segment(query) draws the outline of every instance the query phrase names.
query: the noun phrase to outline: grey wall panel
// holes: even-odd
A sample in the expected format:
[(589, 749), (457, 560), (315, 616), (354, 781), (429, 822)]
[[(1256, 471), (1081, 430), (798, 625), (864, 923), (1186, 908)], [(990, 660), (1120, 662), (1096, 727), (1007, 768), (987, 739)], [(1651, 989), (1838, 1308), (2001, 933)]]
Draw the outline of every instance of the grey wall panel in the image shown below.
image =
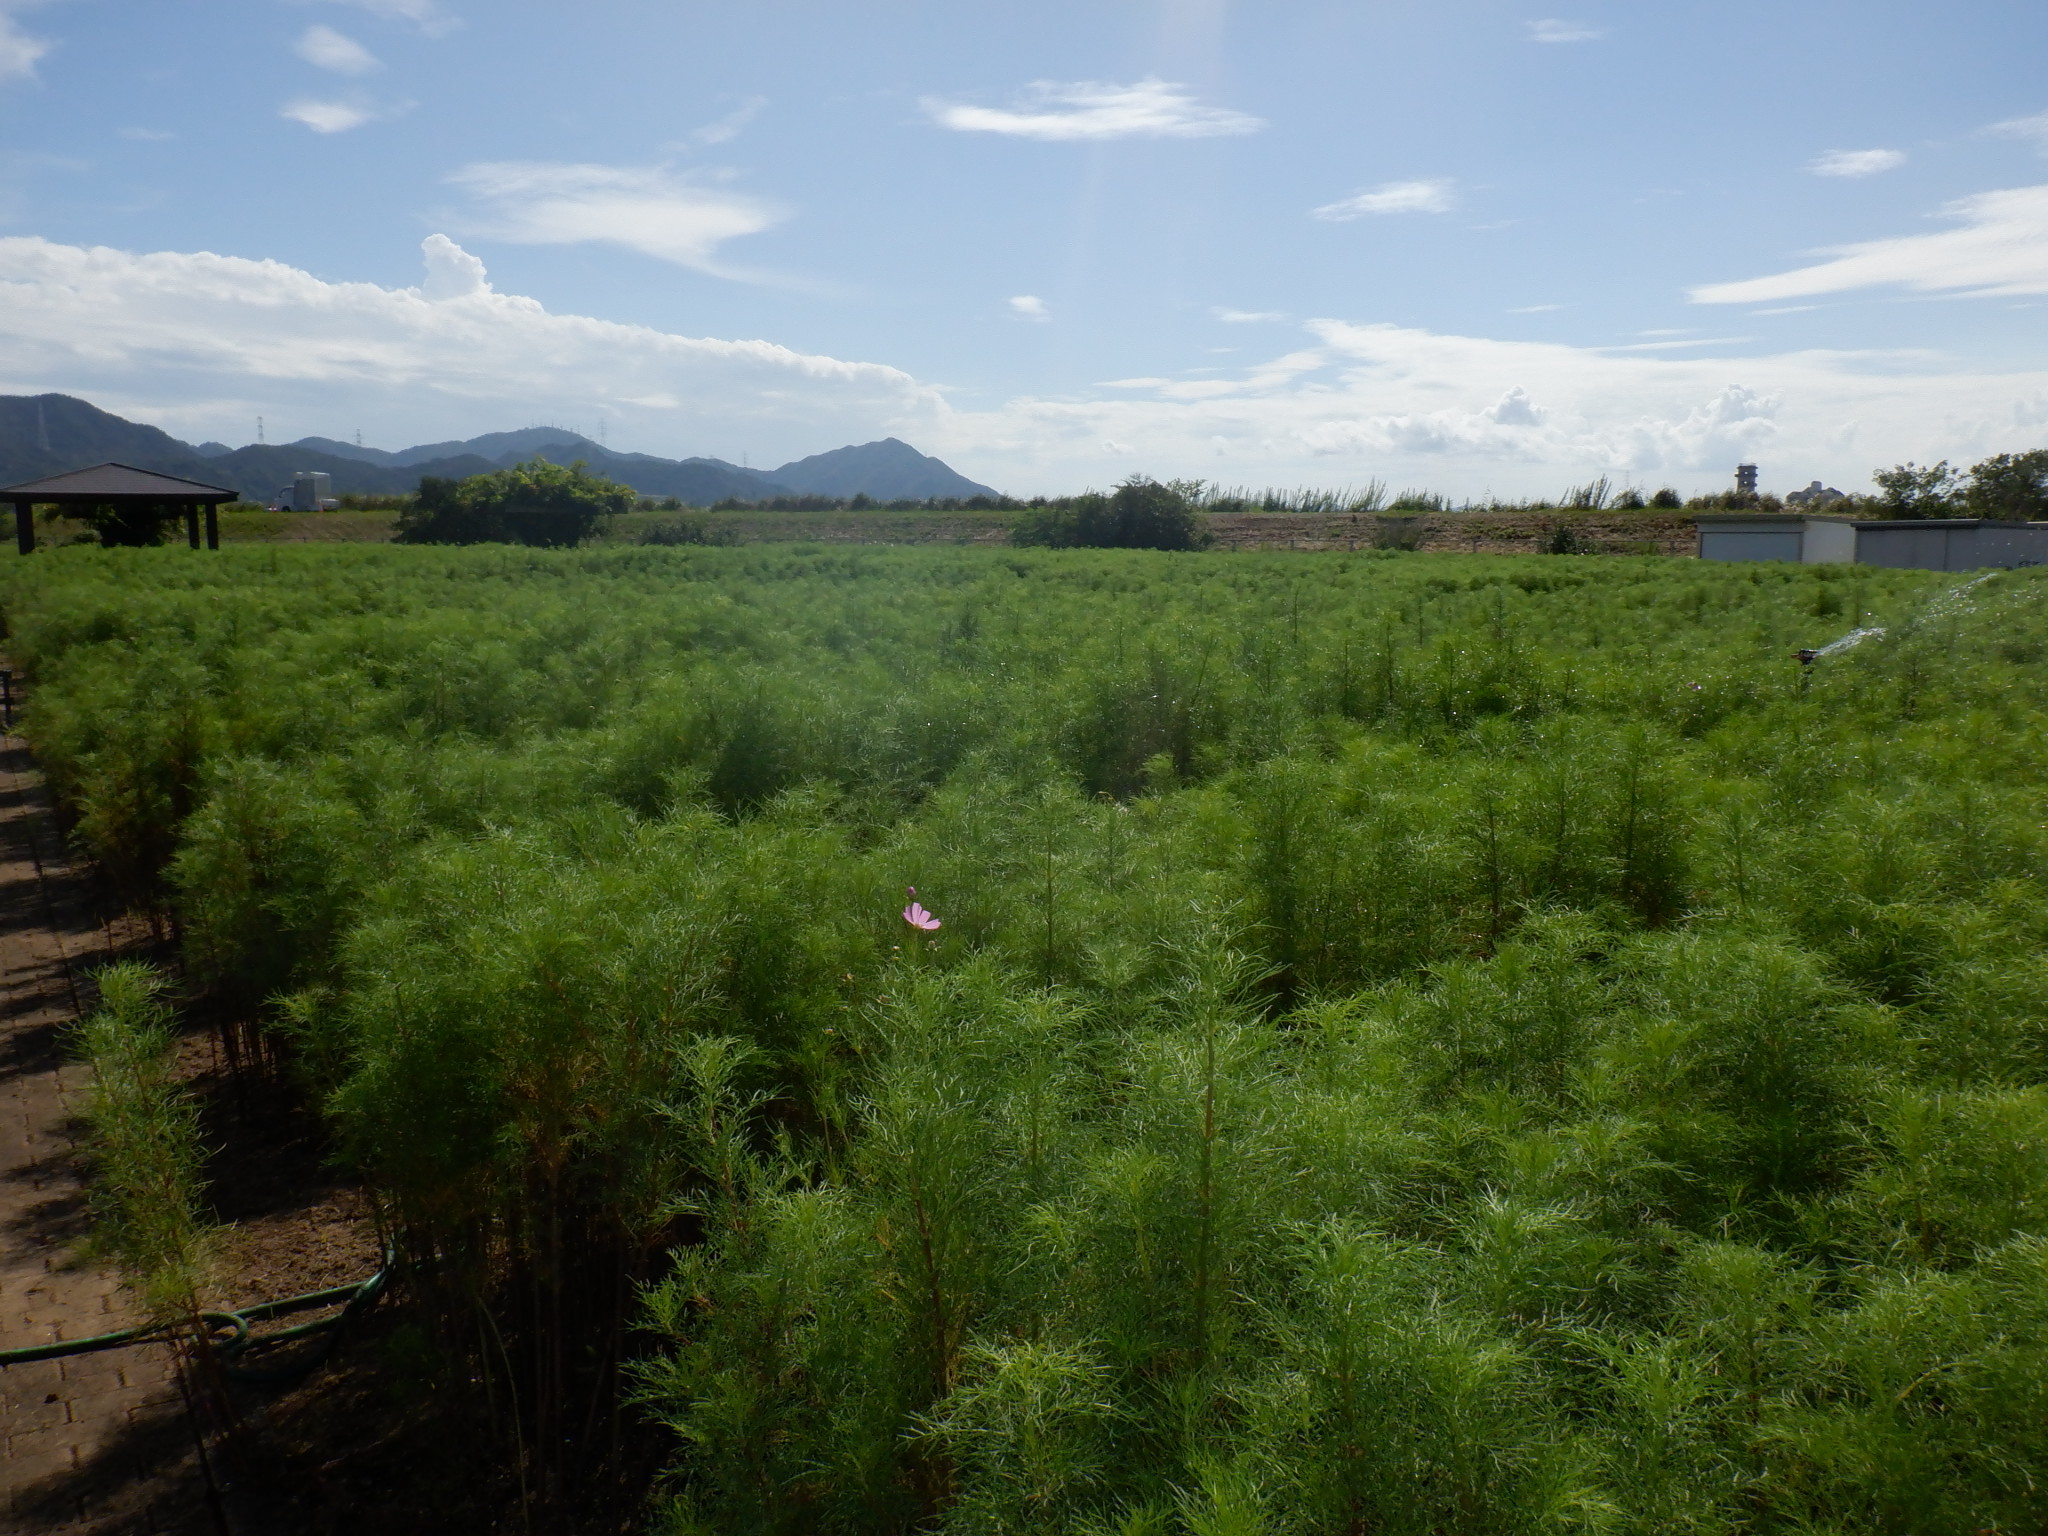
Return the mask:
[(1805, 563), (1853, 563), (1857, 557), (1857, 531), (1851, 523), (1812, 519), (1805, 524), (1802, 557)]
[(1702, 527), (1700, 535), (1700, 558), (1705, 559), (1731, 561), (1800, 561), (1802, 557), (1802, 534), (1795, 530), (1761, 532), (1724, 530)]
[(1939, 570), (1949, 570), (1949, 530), (1927, 524), (1916, 524), (1879, 528), (1862, 528), (1858, 530), (1856, 557), (1859, 563), (1893, 568)]

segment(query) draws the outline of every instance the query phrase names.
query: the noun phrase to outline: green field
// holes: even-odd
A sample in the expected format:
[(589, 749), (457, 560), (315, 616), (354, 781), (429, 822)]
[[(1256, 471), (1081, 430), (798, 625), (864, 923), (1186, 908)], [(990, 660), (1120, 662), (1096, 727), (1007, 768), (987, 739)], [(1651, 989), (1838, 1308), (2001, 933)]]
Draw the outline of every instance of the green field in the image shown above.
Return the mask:
[[(533, 1488), (572, 1488), (622, 1401), (665, 1437), (649, 1528), (678, 1533), (1630, 1533), (2039, 1531), (2048, 1520), (2048, 740), (2048, 578), (1614, 558), (747, 547), (544, 551), (269, 546), (186, 551), (53, 550), (0, 577), (9, 656), (34, 679), (27, 730), (86, 847), (130, 898), (175, 909), (192, 980), (281, 1042), (402, 1246), (407, 1312), (445, 1367), (448, 1412), (490, 1417)], [(1802, 668), (1791, 653), (1870, 625), (1887, 631)], [(905, 924), (906, 886), (944, 926)]]

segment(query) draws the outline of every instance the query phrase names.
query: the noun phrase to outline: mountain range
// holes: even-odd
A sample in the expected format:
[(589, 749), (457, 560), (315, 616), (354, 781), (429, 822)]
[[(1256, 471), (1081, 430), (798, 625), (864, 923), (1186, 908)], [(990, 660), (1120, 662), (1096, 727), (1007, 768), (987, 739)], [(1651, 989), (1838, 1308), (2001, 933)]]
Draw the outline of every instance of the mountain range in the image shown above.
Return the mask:
[(895, 438), (831, 450), (763, 471), (704, 456), (673, 460), (645, 454), (616, 452), (566, 428), (534, 427), (390, 451), (314, 436), (283, 445), (187, 444), (156, 428), (126, 420), (72, 396), (53, 394), (0, 397), (0, 485), (9, 485), (110, 461), (236, 489), (246, 501), (268, 501), (299, 472), (326, 471), (334, 494), (396, 494), (415, 490), (422, 476), (468, 477), (539, 455), (559, 464), (583, 459), (592, 471), (634, 488), (638, 493), (702, 506), (728, 499), (747, 501), (802, 495), (848, 498), (863, 494), (879, 501), (997, 494)]

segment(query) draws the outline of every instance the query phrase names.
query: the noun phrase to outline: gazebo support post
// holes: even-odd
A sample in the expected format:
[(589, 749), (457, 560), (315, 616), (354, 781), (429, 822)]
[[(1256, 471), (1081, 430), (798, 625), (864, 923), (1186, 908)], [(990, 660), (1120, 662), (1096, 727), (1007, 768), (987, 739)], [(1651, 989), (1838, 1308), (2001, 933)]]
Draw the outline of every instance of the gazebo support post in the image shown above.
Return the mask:
[(206, 548), (216, 552), (220, 546), (219, 536), (218, 507), (216, 503), (209, 502), (205, 509)]
[(18, 551), (24, 555), (34, 552), (36, 541), (33, 519), (33, 504), (26, 501), (15, 501), (14, 506)]
[(199, 513), (197, 503), (188, 503), (185, 509), (189, 547), (197, 551), (200, 547)]

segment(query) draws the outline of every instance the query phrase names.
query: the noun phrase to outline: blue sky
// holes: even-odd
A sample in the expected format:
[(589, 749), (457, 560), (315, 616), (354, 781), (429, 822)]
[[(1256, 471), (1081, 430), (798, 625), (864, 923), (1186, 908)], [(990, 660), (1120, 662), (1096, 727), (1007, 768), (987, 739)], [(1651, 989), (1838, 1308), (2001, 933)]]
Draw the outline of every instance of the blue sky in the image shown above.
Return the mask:
[(1135, 471), (1257, 485), (1386, 481), (1468, 496), (1554, 492), (1593, 475), (1702, 490), (1753, 456), (1768, 485), (1863, 484), (1872, 465), (2048, 443), (2048, 8), (2038, 4), (1466, 3), (716, 4), (494, 0), (0, 0), (0, 391), (64, 389), (194, 439), (353, 434), (385, 447), (543, 421), (574, 424), (618, 447), (767, 463), (892, 433), (1019, 493), (1105, 484)]

